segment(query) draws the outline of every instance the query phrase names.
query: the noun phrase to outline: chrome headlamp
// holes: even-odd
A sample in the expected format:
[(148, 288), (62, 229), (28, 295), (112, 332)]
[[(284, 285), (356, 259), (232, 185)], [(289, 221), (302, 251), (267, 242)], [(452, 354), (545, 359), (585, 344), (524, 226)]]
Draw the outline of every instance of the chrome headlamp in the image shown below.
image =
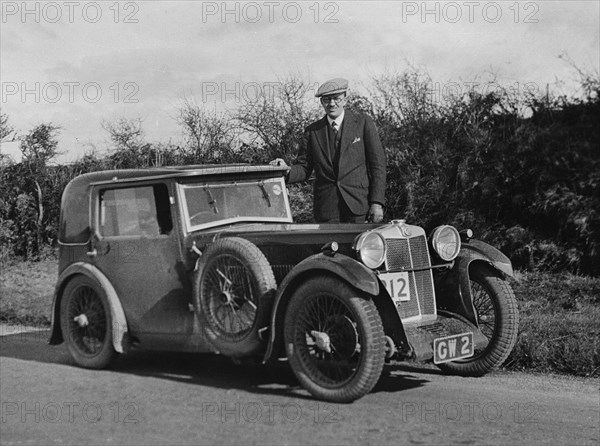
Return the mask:
[(369, 268), (374, 269), (382, 265), (386, 257), (386, 246), (385, 239), (379, 233), (370, 231), (361, 234), (355, 241), (354, 248), (360, 261)]
[(435, 253), (444, 261), (450, 261), (455, 259), (458, 255), (461, 248), (461, 242), (459, 233), (453, 226), (446, 225), (435, 228), (430, 237), (431, 242), (431, 246)]

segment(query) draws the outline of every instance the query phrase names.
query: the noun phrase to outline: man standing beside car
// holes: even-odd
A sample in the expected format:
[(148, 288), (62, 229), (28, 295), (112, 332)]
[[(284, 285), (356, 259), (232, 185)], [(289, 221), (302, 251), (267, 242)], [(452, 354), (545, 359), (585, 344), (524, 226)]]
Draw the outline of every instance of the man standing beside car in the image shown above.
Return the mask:
[[(308, 180), (314, 169), (316, 179), (313, 186), (314, 198), (313, 214), (316, 221), (329, 223), (346, 222), (354, 223), (371, 222), (381, 222), (383, 218), (383, 206), (385, 202), (386, 158), (375, 125), (370, 117), (344, 110), (347, 101), (348, 83), (347, 79), (337, 78), (323, 83), (318, 89), (315, 96), (319, 97), (326, 115), (306, 128), (298, 154), (288, 173), (287, 182), (292, 183)], [(270, 163), (276, 165), (286, 165), (282, 159), (276, 159)]]

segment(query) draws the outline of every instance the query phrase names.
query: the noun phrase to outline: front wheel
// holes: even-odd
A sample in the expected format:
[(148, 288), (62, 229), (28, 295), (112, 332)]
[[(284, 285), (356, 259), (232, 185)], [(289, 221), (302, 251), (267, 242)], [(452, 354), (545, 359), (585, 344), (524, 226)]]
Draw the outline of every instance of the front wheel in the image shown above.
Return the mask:
[(476, 348), (474, 356), (463, 360), (439, 364), (439, 368), (449, 373), (464, 376), (481, 376), (499, 366), (507, 359), (517, 340), (519, 314), (516, 300), (512, 289), (508, 283), (502, 279), (488, 266), (481, 264), (474, 264), (470, 272), (470, 281), (473, 303), (481, 331), (488, 340), (488, 344), (482, 348)]
[(373, 302), (343, 281), (329, 276), (320, 276), (311, 279), (300, 286), (292, 296), (286, 310), (284, 334), (287, 356), (293, 371), (300, 382), (314, 397), (332, 402), (345, 403), (355, 400), (370, 392), (379, 379), (384, 363), (385, 348), (384, 331), (379, 314)]

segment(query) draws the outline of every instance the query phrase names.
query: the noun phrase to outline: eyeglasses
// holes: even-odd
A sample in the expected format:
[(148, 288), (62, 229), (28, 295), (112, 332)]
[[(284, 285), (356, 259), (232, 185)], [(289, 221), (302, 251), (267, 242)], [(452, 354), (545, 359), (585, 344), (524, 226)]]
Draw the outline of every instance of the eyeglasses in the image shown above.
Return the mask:
[(337, 104), (338, 104), (344, 100), (346, 96), (344, 95), (339, 95), (337, 96), (324, 96), (320, 98), (321, 103), (324, 104), (329, 104), (332, 99), (336, 105)]

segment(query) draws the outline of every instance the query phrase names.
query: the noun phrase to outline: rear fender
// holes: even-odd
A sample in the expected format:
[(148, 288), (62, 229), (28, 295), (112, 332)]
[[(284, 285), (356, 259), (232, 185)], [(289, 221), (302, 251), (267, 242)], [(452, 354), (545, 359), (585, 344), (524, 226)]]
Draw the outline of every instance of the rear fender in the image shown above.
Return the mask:
[(448, 271), (442, 273), (435, 278), (436, 293), (438, 310), (446, 311), (463, 316), (472, 323), (479, 327), (473, 304), (469, 273), (471, 265), (475, 263), (483, 263), (489, 266), (501, 277), (514, 277), (514, 274), (511, 261), (499, 250), (479, 240), (471, 239), (468, 243), (463, 243), (459, 256), (455, 259), (453, 267)]
[(283, 321), (288, 301), (300, 283), (317, 274), (333, 274), (370, 296), (378, 296), (380, 292), (379, 280), (374, 272), (355, 260), (339, 253), (331, 256), (320, 253), (307, 258), (295, 266), (285, 277), (278, 288), (271, 316), (271, 323), (269, 329), (269, 341), (263, 362), (267, 362), (276, 351), (283, 345)]
[(109, 304), (112, 322), (113, 346), (116, 352), (124, 354), (126, 345), (128, 329), (124, 311), (115, 289), (103, 273), (96, 267), (87, 263), (77, 262), (66, 268), (60, 275), (55, 290), (52, 311), (52, 327), (49, 342), (50, 345), (57, 345), (64, 341), (63, 335), (61, 330), (60, 311), (61, 302), (66, 284), (76, 275), (83, 275), (97, 282), (104, 290)]

